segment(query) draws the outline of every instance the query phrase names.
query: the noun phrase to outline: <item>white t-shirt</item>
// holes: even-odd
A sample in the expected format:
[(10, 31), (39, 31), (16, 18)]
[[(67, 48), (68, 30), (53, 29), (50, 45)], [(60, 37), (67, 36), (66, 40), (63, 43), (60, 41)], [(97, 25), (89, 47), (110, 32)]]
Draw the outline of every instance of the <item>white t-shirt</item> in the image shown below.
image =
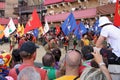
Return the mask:
[(107, 25), (103, 27), (101, 31), (100, 35), (103, 36), (107, 38), (107, 42), (111, 45), (111, 48), (113, 48), (112, 52), (115, 53), (116, 56), (120, 57), (120, 29), (116, 27), (113, 25)]

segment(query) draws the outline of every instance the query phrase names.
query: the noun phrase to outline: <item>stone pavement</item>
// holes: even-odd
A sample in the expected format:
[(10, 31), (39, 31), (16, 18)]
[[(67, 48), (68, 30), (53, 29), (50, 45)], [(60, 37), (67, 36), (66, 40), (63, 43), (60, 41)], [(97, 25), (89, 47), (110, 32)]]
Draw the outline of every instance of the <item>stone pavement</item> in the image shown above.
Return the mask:
[[(40, 65), (41, 67), (42, 59), (42, 58), (46, 52), (43, 46), (39, 45), (39, 48), (37, 50), (37, 56), (35, 62), (36, 64), (37, 62), (37, 66)], [(0, 50), (6, 50), (4, 51), (9, 52), (9, 43), (5, 43), (1, 45), (0, 46)], [(64, 49), (65, 48), (61, 48), (62, 55), (61, 60), (63, 58), (66, 52)], [(72, 44), (69, 48), (70, 49), (74, 48), (73, 47)], [(17, 48), (19, 46), (16, 44), (15, 48)], [(77, 48), (78, 50), (78, 47)]]
[[(45, 53), (46, 52), (42, 46), (38, 46), (41, 47), (37, 49), (37, 60), (36, 58), (35, 62), (41, 62), (42, 58), (42, 57)], [(4, 51), (9, 52), (9, 43), (5, 43), (2, 45), (0, 45), (0, 50), (6, 50)], [(15, 48), (17, 48), (19, 46), (16, 44)]]
[[(39, 48), (37, 50), (37, 57), (35, 61), (35, 62), (40, 63), (42, 62), (42, 58), (46, 52), (43, 46), (39, 45)], [(5, 43), (2, 45), (0, 45), (0, 50), (6, 50), (4, 51), (9, 52), (9, 43)], [(62, 56), (66, 53), (65, 52), (64, 49), (61, 49), (63, 55)], [(17, 48), (19, 46), (16, 44), (15, 48)]]

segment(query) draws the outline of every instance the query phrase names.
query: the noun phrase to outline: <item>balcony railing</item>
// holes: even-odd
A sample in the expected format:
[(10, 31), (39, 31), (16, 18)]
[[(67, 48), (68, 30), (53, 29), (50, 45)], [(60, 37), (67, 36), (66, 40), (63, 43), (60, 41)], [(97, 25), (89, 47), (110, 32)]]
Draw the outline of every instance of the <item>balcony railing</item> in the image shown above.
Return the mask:
[(24, 24), (24, 22), (25, 24), (27, 20), (28, 22), (28, 15), (32, 13), (34, 9), (35, 8), (36, 8), (38, 13), (39, 13), (40, 17), (42, 17), (43, 13), (47, 12), (46, 11), (45, 7), (41, 4), (42, 5), (38, 5), (28, 6), (23, 6), (15, 7), (14, 10), (14, 14), (16, 14), (20, 16), (21, 21), (20, 22)]
[(5, 2), (5, 0), (0, 0), (0, 2)]
[(31, 14), (32, 13), (34, 8), (36, 8), (38, 13), (39, 13), (43, 10), (45, 10), (45, 7), (41, 5), (35, 5), (31, 6), (25, 6), (15, 7), (14, 10), (15, 15), (16, 14), (20, 13), (18, 14)]

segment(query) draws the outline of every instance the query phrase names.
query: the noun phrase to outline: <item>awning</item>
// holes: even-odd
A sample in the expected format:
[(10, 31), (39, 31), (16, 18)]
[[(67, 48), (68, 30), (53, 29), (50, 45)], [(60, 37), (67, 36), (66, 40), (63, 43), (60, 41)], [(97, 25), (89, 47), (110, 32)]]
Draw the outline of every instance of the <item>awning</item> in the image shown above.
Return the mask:
[(57, 4), (55, 3), (66, 2), (73, 2), (77, 0), (45, 0), (44, 3), (44, 5)]
[[(7, 25), (9, 23), (10, 19), (8, 18), (0, 18), (0, 24)], [(18, 19), (13, 19), (14, 24), (18, 24)]]
[(5, 2), (0, 2), (0, 9), (5, 9)]
[[(89, 8), (91, 9), (79, 10), (73, 12), (75, 19), (87, 18), (91, 18), (96, 16), (96, 8)], [(58, 22), (63, 21), (67, 18), (70, 13), (64, 13), (60, 14), (52, 15), (45, 16), (45, 20), (47, 20), (49, 22)]]
[(102, 15), (113, 14), (115, 11), (115, 4), (106, 4), (108, 5), (98, 6), (97, 9), (97, 13), (98, 15)]
[(87, 18), (91, 18), (96, 16), (96, 8), (91, 8), (89, 9), (88, 9), (76, 11), (73, 12), (76, 19)]
[(45, 0), (44, 3), (44, 5), (55, 4), (56, 3), (63, 2), (63, 0)]

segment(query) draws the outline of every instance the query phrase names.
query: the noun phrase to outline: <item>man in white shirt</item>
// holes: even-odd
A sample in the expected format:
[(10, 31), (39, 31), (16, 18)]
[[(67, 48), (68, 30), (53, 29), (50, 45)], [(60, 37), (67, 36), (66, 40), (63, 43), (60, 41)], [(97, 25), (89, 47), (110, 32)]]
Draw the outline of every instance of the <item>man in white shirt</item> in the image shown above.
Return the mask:
[(102, 29), (99, 37), (96, 43), (96, 47), (98, 48), (102, 48), (102, 44), (104, 40), (108, 40), (107, 41), (110, 45), (112, 49), (112, 53), (110, 58), (108, 58), (108, 60), (110, 64), (108, 68), (111, 73), (115, 73), (111, 75), (115, 76), (113, 77), (114, 79), (112, 80), (120, 80), (120, 70), (118, 70), (120, 67), (120, 29), (113, 25), (111, 21), (105, 16), (101, 17), (100, 17), (99, 21), (99, 25), (97, 26), (102, 27)]

